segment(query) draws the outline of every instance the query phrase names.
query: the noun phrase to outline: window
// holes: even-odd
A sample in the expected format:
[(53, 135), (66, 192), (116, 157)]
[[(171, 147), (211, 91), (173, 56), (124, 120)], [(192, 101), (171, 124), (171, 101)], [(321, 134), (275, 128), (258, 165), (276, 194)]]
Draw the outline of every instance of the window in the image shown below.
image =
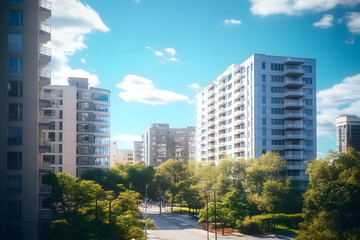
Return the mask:
[(266, 128), (262, 128), (262, 136), (266, 136)]
[(304, 104), (307, 106), (313, 105), (312, 104), (312, 99), (303, 99)]
[(266, 107), (264, 105), (262, 108), (262, 114), (266, 114)]
[(306, 83), (304, 84), (308, 84), (311, 85), (312, 83), (312, 78), (303, 78), (303, 81)]
[(109, 117), (105, 115), (95, 115), (95, 122), (109, 122)]
[(230, 133), (232, 130), (231, 126), (230, 128), (227, 128), (227, 133)]
[(281, 87), (271, 87), (271, 93), (283, 93), (283, 88)]
[(283, 115), (284, 114), (284, 110), (281, 108), (271, 108), (271, 114), (276, 114)]
[(262, 146), (266, 146), (266, 139), (263, 139), (262, 142)]
[(266, 93), (266, 85), (262, 85), (262, 93)]
[(305, 146), (310, 146), (308, 147), (313, 146), (313, 140), (305, 140), (304, 143)]
[(90, 154), (89, 151), (89, 146), (83, 145), (79, 146), (78, 146), (77, 150), (77, 154), (81, 154), (79, 155), (86, 154), (84, 155)]
[(23, 83), (20, 81), (9, 81), (8, 88), (8, 96), (11, 97), (22, 97), (23, 95)]
[(230, 85), (227, 85), (226, 89), (229, 90), (232, 88), (232, 84), (228, 84)]
[(8, 135), (7, 139), (8, 145), (21, 145), (22, 143), (22, 128), (16, 127), (9, 127), (8, 130)]
[(271, 103), (274, 104), (283, 104), (284, 103), (284, 99), (282, 98), (271, 98)]
[(271, 77), (271, 82), (280, 82), (280, 83), (284, 82), (284, 80), (283, 76), (273, 75)]
[(9, 33), (8, 36), (8, 50), (11, 51), (22, 51), (23, 47), (23, 38), (22, 34), (18, 33)]
[(230, 137), (227, 137), (227, 141), (232, 141), (232, 136), (228, 136)]
[(262, 104), (266, 104), (266, 97), (264, 95), (262, 98)]
[(312, 89), (306, 88), (304, 88), (304, 91), (305, 95), (312, 95)]
[(271, 125), (284, 125), (284, 119), (271, 119)]
[(95, 165), (109, 165), (109, 162), (108, 158), (97, 157), (99, 158), (95, 158)]
[(22, 190), (22, 176), (18, 175), (10, 175), (12, 176), (8, 176), (7, 189), (7, 193), (10, 194), (21, 194)]
[(226, 116), (230, 116), (232, 114), (232, 110), (228, 110), (230, 111), (227, 111)]
[(22, 104), (20, 103), (11, 103), (9, 104), (8, 105), (8, 120), (11, 121), (22, 121)]
[(109, 142), (109, 138), (108, 137), (96, 136), (95, 137), (95, 143), (106, 144), (110, 143)]
[(78, 109), (83, 110), (89, 110), (90, 104), (89, 106), (89, 102), (82, 102), (78, 103)]
[(283, 64), (281, 64), (271, 63), (271, 70), (274, 71), (283, 71)]
[(304, 125), (307, 126), (313, 126), (313, 120), (305, 119), (304, 121)]
[(79, 113), (78, 117), (78, 121), (89, 121), (89, 113)]
[(276, 145), (274, 146), (280, 145), (284, 145), (284, 140), (272, 140), (272, 145)]
[(7, 169), (10, 170), (18, 170), (22, 169), (22, 152), (8, 152), (7, 155)]
[(108, 99), (108, 95), (100, 94), (93, 94), (93, 100), (102, 101), (108, 102), (109, 101)]
[(226, 81), (230, 81), (232, 78), (232, 74), (230, 74), (226, 77)]
[(21, 3), (24, 1), (22, 0), (8, 0), (10, 4), (11, 3)]
[(308, 116), (312, 116), (313, 114), (313, 113), (312, 109), (305, 109), (303, 110), (305, 115)]
[(104, 112), (108, 112), (108, 106), (107, 105), (95, 104), (95, 110), (98, 111)]
[(272, 129), (271, 131), (271, 135), (284, 135), (284, 130), (282, 129)]
[(22, 211), (22, 202), (20, 201), (8, 201), (8, 219), (21, 219)]
[(80, 142), (83, 143), (88, 143), (89, 141), (89, 135), (80, 135), (79, 138), (80, 138)]
[(232, 93), (228, 93), (227, 95), (227, 99), (231, 98), (232, 97)]
[(232, 123), (232, 119), (228, 119), (226, 124), (231, 124)]
[(11, 27), (22, 27), (23, 25), (23, 11), (17, 10), (9, 10), (8, 15), (8, 26)]
[(230, 102), (227, 102), (227, 107), (230, 107), (232, 105), (232, 101), (228, 101)]
[(79, 131), (84, 132), (89, 132), (90, 131), (90, 127), (89, 124), (80, 124), (80, 128)]
[(262, 69), (266, 69), (266, 63), (264, 62), (262, 62)]
[(266, 125), (266, 118), (262, 118), (262, 125)]
[(109, 153), (109, 148), (107, 147), (95, 147), (95, 154), (104, 155), (110, 154)]
[(304, 135), (307, 136), (313, 136), (313, 131), (311, 130), (304, 130)]
[(8, 73), (10, 74), (14, 74), (21, 75), (23, 72), (23, 61), (22, 57), (9, 57), (8, 60)]
[(109, 127), (105, 126), (97, 126), (99, 125), (95, 126), (95, 132), (102, 133), (108, 133), (109, 131)]
[(306, 74), (307, 73), (312, 73), (312, 66), (302, 66), (302, 67)]
[(263, 74), (262, 77), (262, 82), (265, 83), (266, 81), (266, 75)]

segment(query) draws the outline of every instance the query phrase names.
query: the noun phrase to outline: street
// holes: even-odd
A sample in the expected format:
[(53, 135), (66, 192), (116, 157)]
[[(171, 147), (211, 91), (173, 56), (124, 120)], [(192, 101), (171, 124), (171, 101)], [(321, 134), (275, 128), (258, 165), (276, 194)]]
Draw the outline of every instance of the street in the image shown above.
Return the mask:
[[(156, 225), (157, 229), (155, 230), (148, 230), (148, 240), (207, 240), (207, 233), (197, 221), (190, 216), (186, 215), (182, 215), (168, 212), (166, 213), (159, 214), (159, 207), (152, 205), (148, 210), (148, 218), (151, 218)], [(217, 239), (221, 240), (228, 239), (242, 239), (246, 240), (265, 239), (275, 239), (273, 240), (282, 239), (292, 239), (287, 237), (270, 235), (252, 236), (245, 235), (238, 233), (233, 233), (235, 234), (224, 236), (218, 233)], [(209, 233), (209, 239), (214, 240), (215, 238), (215, 233)]]

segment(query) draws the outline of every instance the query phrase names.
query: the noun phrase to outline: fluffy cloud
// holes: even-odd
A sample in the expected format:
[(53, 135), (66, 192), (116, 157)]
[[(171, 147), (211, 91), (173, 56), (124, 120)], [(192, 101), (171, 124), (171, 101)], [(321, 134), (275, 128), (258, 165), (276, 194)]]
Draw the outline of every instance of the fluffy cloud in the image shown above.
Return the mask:
[(198, 83), (194, 83), (187, 86), (188, 87), (194, 89), (197, 91), (199, 91), (201, 88), (199, 84)]
[(239, 20), (231, 19), (228, 19), (224, 20), (225, 25), (226, 24), (230, 24), (234, 25), (241, 24), (241, 21)]
[(141, 141), (141, 136), (133, 135), (116, 135), (118, 136), (113, 136), (112, 135), (111, 140), (115, 141), (119, 141), (117, 142), (121, 144), (119, 145), (123, 145), (132, 149), (134, 145), (133, 142), (136, 141)]
[(160, 63), (173, 62), (178, 61), (180, 60), (175, 57), (174, 57), (177, 53), (175, 49), (173, 48), (166, 48), (165, 47), (164, 52), (156, 50), (153, 48), (149, 46), (145, 47), (150, 50), (153, 51), (156, 56), (161, 57)]
[(348, 6), (352, 7), (360, 3), (360, 0), (250, 0), (251, 4), (252, 4), (251, 9), (252, 13), (257, 15), (264, 16), (275, 14), (298, 15), (304, 12), (308, 11), (321, 12), (326, 11), (335, 7), (338, 5)]
[(318, 125), (317, 123), (318, 131), (318, 136), (322, 136), (327, 137), (334, 138), (335, 134), (335, 121), (338, 116), (342, 114), (360, 114), (360, 74), (354, 76), (345, 78), (341, 83), (335, 85), (331, 88), (324, 90), (318, 92), (317, 97), (318, 117), (317, 115)]
[(357, 34), (360, 34), (360, 13), (358, 12), (351, 12), (347, 17), (348, 20), (347, 25), (348, 28), (350, 32)]
[(81, 61), (82, 63), (86, 63), (86, 60), (82, 58)]
[(179, 101), (186, 101), (190, 104), (190, 101), (188, 97), (177, 93), (166, 90), (162, 90), (156, 89), (152, 81), (148, 79), (139, 76), (133, 75), (127, 75), (121, 83), (117, 84), (117, 87), (125, 91), (119, 93), (119, 97), (127, 102), (136, 102), (153, 105), (157, 105), (166, 104)]
[(313, 26), (323, 28), (329, 28), (333, 26), (333, 22), (334, 16), (330, 14), (325, 14), (319, 21), (314, 23)]
[(81, 50), (87, 47), (84, 42), (85, 35), (97, 30), (99, 31), (106, 32), (110, 30), (103, 22), (97, 12), (93, 10), (90, 6), (76, 0), (53, 0), (52, 16), (49, 21), (52, 26), (52, 39), (49, 44), (52, 49), (52, 60), (49, 68), (52, 70), (52, 84), (66, 85), (68, 76), (81, 77), (85, 77), (89, 78), (90, 85), (94, 86), (100, 83), (96, 75), (90, 73), (82, 69), (72, 69), (68, 64), (68, 57), (72, 55), (77, 51)]

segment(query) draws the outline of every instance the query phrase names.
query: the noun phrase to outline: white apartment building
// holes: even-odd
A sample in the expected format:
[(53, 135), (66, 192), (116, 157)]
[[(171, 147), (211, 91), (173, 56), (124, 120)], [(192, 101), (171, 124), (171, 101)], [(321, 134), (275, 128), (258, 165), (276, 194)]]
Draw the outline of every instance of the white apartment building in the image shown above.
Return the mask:
[(94, 168), (99, 168), (108, 169), (110, 165), (110, 104), (109, 100), (110, 96), (110, 90), (88, 87), (88, 78), (68, 78), (69, 86), (48, 85), (40, 93), (40, 102), (41, 106), (40, 121), (41, 130), (40, 137), (40, 145), (42, 162), (41, 169), (44, 172), (52, 171), (56, 173), (61, 172), (65, 172), (75, 177), (80, 177), (84, 171)]
[(337, 116), (336, 121), (337, 145), (337, 151), (346, 153), (347, 152), (347, 148), (350, 147), (354, 148), (356, 151), (360, 151), (360, 117), (359, 119), (356, 115), (348, 114)]
[[(147, 165), (157, 166), (169, 159), (175, 159), (181, 161), (185, 163), (190, 159), (195, 159), (196, 155), (195, 154), (196, 147), (195, 138), (195, 127), (179, 128), (169, 128), (169, 124), (162, 124), (158, 123), (156, 124), (152, 124), (142, 135), (142, 150), (137, 149), (135, 155), (136, 157), (140, 151), (142, 155), (142, 162)], [(134, 146), (134, 150), (139, 147)], [(138, 144), (136, 141), (134, 144)]]
[(134, 141), (134, 147), (133, 151), (134, 163), (139, 162), (143, 161), (142, 160), (142, 152), (143, 142), (141, 141)]
[(130, 163), (133, 164), (134, 162), (134, 153), (132, 149), (119, 149), (118, 146), (116, 139), (115, 141), (110, 141), (110, 166), (114, 166), (116, 162), (118, 162), (124, 164)]
[(306, 180), (305, 170), (306, 166), (304, 162), (316, 158), (316, 59), (270, 56), (262, 54), (255, 54), (241, 64), (233, 64), (222, 74), (196, 95), (196, 103), (197, 121), (196, 125), (197, 137), (197, 160), (207, 162), (217, 163), (225, 155), (231, 155), (241, 158), (256, 158), (269, 151), (278, 152), (287, 162), (288, 175), (294, 180)]

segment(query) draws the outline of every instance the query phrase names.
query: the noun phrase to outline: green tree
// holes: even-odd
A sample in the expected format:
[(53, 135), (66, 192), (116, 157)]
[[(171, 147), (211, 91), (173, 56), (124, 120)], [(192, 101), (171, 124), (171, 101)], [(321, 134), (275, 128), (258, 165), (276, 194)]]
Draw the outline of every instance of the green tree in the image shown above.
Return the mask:
[(348, 152), (339, 154), (335, 153), (330, 154), (324, 159), (318, 159), (309, 164), (307, 172), (309, 176), (309, 186), (304, 195), (304, 205), (303, 212), (305, 216), (297, 239), (351, 239), (360, 239), (360, 153), (349, 147)]

